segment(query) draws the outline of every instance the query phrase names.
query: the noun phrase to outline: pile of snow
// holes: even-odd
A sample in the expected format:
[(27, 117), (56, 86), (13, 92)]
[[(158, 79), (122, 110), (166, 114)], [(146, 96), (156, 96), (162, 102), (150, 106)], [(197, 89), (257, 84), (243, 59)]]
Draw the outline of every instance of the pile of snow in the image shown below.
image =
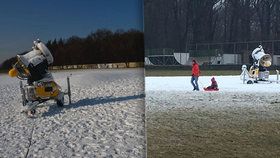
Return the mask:
[[(219, 87), (220, 91), (225, 92), (252, 92), (271, 93), (280, 92), (280, 82), (278, 85), (276, 82), (268, 83), (247, 84), (243, 84), (243, 82), (240, 78), (240, 76), (218, 76), (216, 77), (215, 77)], [(193, 88), (190, 81), (191, 81), (191, 76), (184, 77), (180, 76), (181, 77), (177, 76), (173, 77), (146, 77), (145, 80), (145, 89), (148, 91), (192, 91)], [(211, 85), (211, 78), (214, 76), (201, 76), (198, 83), (201, 90), (205, 87)], [(271, 81), (276, 81), (276, 75), (271, 75), (270, 78)]]

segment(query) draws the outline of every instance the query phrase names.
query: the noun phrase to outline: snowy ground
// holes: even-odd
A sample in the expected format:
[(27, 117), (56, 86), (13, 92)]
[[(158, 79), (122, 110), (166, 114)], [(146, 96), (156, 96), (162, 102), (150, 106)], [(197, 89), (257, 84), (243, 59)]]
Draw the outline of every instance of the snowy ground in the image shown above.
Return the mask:
[[(276, 157), (280, 155), (280, 100), (279, 96), (280, 88), (280, 84), (273, 83), (267, 84), (255, 84), (251, 85), (243, 84), (238, 76), (220, 76), (216, 77), (220, 90), (219, 92), (202, 92), (204, 91), (193, 92), (190, 82), (190, 77), (145, 77), (146, 102), (147, 140), (147, 146), (148, 156), (153, 157), (214, 157)], [(199, 78), (200, 88), (208, 86), (210, 83), (211, 76), (203, 76)], [(277, 77), (271, 76), (272, 80)]]
[(0, 113), (0, 157), (98, 157), (145, 157), (145, 135), (144, 124), (145, 120), (144, 115), (144, 86), (143, 69), (126, 69), (122, 70), (82, 70), (55, 72), (53, 74), (57, 82), (64, 88), (66, 88), (66, 76), (72, 74), (71, 80), (72, 94), (72, 105), (67, 105), (62, 108), (57, 107), (54, 102), (49, 102), (38, 109), (39, 115), (36, 119), (31, 119), (20, 113), (24, 108), (20, 102), (19, 85), (17, 79), (11, 79), (6, 75), (0, 74), (0, 104), (1, 108)]
[[(271, 75), (269, 80), (273, 82), (274, 83), (270, 83), (248, 84), (243, 84), (243, 82), (240, 78), (240, 76), (215, 76), (217, 82), (220, 90), (224, 92), (260, 92), (271, 93), (280, 92), (280, 81), (278, 85), (277, 83), (276, 85), (276, 75)], [(146, 77), (145, 80), (145, 84), (146, 90), (150, 90), (159, 91), (159, 90), (166, 91), (192, 91), (193, 88), (190, 82), (191, 78), (190, 76), (186, 77), (181, 77), (178, 76), (174, 77)], [(201, 89), (210, 85), (212, 76), (200, 76), (199, 79), (198, 83)]]

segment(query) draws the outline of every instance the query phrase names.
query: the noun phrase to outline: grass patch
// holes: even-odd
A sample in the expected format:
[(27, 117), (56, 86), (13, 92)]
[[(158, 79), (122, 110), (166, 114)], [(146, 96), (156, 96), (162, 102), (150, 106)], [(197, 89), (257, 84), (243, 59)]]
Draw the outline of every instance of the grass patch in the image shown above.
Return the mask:
[[(168, 158), (177, 157), (208, 157), (212, 158), (223, 157), (275, 157), (279, 156), (280, 140), (278, 131), (280, 130), (279, 122), (274, 120), (258, 119), (252, 119), (249, 121), (244, 121), (240, 120), (241, 115), (234, 116), (237, 114), (228, 111), (228, 113), (195, 111), (191, 112), (187, 110), (175, 110), (167, 112), (161, 112), (150, 114), (147, 119), (147, 141), (148, 157), (164, 157)], [(244, 113), (252, 116), (252, 118), (256, 118), (260, 114), (249, 111)]]

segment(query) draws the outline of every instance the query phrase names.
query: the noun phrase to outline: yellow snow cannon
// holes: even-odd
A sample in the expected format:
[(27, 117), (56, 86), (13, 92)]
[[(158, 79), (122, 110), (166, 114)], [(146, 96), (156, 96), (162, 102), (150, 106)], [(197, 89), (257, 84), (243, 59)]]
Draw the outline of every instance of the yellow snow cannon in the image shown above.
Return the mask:
[[(67, 76), (67, 90), (63, 91), (61, 87), (54, 81), (52, 74), (48, 70), (48, 66), (53, 63), (53, 58), (48, 48), (40, 41), (38, 40), (34, 42), (33, 50), (23, 55), (17, 55), (17, 62), (13, 66), (13, 67), (9, 72), (9, 77), (17, 77), (20, 81), (20, 88), (23, 106), (29, 105), (27, 109), (22, 112), (28, 113), (35, 114), (37, 105), (47, 101), (52, 100), (56, 101), (58, 106), (63, 106), (65, 103), (64, 99), (64, 95), (68, 95), (69, 100), (68, 101), (71, 105), (71, 99), (70, 80)], [(26, 80), (26, 84), (22, 84), (24, 80)]]
[(256, 49), (254, 49), (252, 53), (252, 57), (254, 61), (253, 65), (250, 68), (249, 73), (250, 77), (254, 79), (255, 81), (253, 82), (264, 81), (268, 81), (269, 75), (269, 71), (266, 69), (271, 66), (272, 59), (270, 55), (269, 54), (265, 54), (264, 50), (260, 44)]

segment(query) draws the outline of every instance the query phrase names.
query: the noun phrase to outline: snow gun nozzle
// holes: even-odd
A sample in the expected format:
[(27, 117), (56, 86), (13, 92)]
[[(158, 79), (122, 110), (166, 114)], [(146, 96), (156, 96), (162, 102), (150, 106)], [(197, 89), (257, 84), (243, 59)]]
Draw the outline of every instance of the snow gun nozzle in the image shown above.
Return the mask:
[(14, 68), (13, 67), (10, 71), (9, 69), (8, 75), (11, 77), (16, 77), (18, 75), (18, 71)]

